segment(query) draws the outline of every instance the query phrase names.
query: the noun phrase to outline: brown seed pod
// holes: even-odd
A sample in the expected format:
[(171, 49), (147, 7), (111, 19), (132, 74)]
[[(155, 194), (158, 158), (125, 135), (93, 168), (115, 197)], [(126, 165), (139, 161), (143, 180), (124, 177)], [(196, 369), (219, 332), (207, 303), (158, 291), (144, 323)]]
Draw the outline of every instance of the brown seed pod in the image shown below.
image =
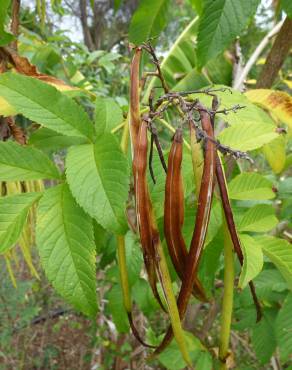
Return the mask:
[[(182, 282), (182, 284), (177, 301), (180, 317), (183, 320), (187, 306), (197, 274), (198, 265), (206, 236), (209, 221), (212, 199), (214, 186), (215, 170), (215, 156), (216, 148), (214, 142), (208, 139), (205, 143), (204, 164), (203, 172), (198, 201), (198, 206), (194, 231), (188, 256), (185, 266), (185, 277)], [(203, 108), (200, 112), (202, 127), (209, 137), (213, 138), (214, 136), (211, 120), (209, 115)], [(155, 351), (155, 354), (161, 353), (171, 341), (173, 337), (172, 329), (170, 326), (163, 340), (159, 346)]]
[[(164, 231), (169, 253), (178, 276), (183, 280), (185, 272), (185, 264), (188, 256), (188, 252), (186, 246), (181, 230), (184, 220), (184, 198), (183, 185), (181, 171), (181, 166), (183, 154), (183, 146), (182, 129), (177, 129), (173, 138), (173, 142), (171, 148), (168, 159), (168, 169), (166, 179), (164, 209)], [(203, 288), (198, 279), (195, 279), (193, 293), (196, 297), (202, 301), (207, 301)]]
[(163, 310), (165, 310), (160, 298), (156, 285), (157, 281), (155, 265), (155, 252), (152, 239), (151, 218), (151, 210), (149, 209), (150, 201), (146, 178), (147, 179), (146, 173), (147, 169), (147, 151), (148, 147), (147, 134), (147, 124), (142, 120), (139, 130), (134, 154), (133, 165), (134, 185), (136, 204), (137, 223), (139, 232), (145, 266), (147, 272), (150, 285), (154, 295)]

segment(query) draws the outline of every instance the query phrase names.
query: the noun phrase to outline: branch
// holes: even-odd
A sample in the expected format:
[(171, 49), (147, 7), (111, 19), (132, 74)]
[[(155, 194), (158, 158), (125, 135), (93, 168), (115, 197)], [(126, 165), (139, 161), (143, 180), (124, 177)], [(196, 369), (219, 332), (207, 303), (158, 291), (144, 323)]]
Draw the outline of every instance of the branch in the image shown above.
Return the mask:
[(95, 49), (94, 45), (90, 31), (88, 24), (88, 19), (87, 21), (88, 16), (87, 11), (87, 4), (86, 0), (79, 0), (80, 14), (80, 19), (83, 31), (84, 41), (85, 45), (89, 48), (87, 49), (91, 50), (91, 51)]
[(273, 37), (278, 33), (282, 26), (284, 22), (285, 21), (280, 21), (282, 22), (277, 23), (274, 27), (262, 40), (253, 53), (243, 69), (240, 75), (239, 76), (237, 75), (234, 82), (234, 88), (240, 90), (242, 90), (243, 86), (243, 84), (251, 69), (256, 62), (258, 58), (268, 44), (272, 37)]
[[(18, 37), (19, 31), (19, 20), (20, 4), (21, 0), (13, 0), (12, 7), (12, 14), (11, 31), (16, 38)], [(15, 50), (17, 50), (17, 39), (11, 43), (11, 47)]]
[(264, 66), (256, 84), (256, 88), (270, 88), (277, 76), (279, 71), (283, 64), (285, 59), (289, 52), (292, 45), (292, 19), (287, 17), (284, 22), (269, 53)]

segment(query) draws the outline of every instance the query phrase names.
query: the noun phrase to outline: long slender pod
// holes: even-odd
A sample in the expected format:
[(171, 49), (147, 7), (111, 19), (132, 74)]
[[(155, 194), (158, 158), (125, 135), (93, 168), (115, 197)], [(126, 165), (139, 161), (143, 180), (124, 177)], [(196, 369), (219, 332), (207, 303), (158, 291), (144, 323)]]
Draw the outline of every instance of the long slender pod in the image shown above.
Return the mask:
[[(163, 251), (153, 211), (146, 179), (147, 159), (147, 149), (148, 145), (147, 136), (147, 126), (146, 122), (142, 121), (139, 131), (137, 143), (137, 147), (135, 152), (133, 166), (135, 178), (135, 187), (137, 216), (141, 242), (145, 256), (146, 269), (150, 270), (150, 276), (155, 268), (154, 275), (156, 271), (160, 281), (162, 288), (175, 338), (186, 362), (190, 365), (191, 361), (185, 343), (184, 336), (180, 321), (178, 309), (176, 303), (175, 296), (172, 289), (172, 285), (165, 257)], [(152, 288), (155, 292), (156, 286), (156, 281)], [(159, 295), (155, 298), (159, 299)], [(155, 282), (152, 279), (152, 284)]]
[(131, 141), (132, 146), (133, 164), (134, 186), (137, 216), (144, 261), (149, 281), (153, 294), (163, 310), (165, 310), (159, 295), (156, 284), (157, 280), (154, 258), (155, 260), (154, 250), (151, 242), (149, 226), (143, 226), (150, 224), (145, 211), (143, 207), (145, 194), (141, 191), (146, 183), (147, 157), (147, 129), (144, 124), (141, 132), (142, 123), (140, 113), (140, 80), (139, 76), (140, 72), (140, 64), (142, 51), (141, 47), (137, 47), (131, 64), (130, 77), (130, 117), (129, 121)]
[[(236, 229), (232, 211), (229, 199), (227, 187), (224, 173), (220, 159), (219, 155), (220, 154), (216, 153), (216, 176), (217, 180), (222, 201), (222, 204), (226, 220), (226, 221), (234, 248), (239, 260), (240, 264), (243, 265), (243, 259), (244, 259), (242, 251), (241, 245)], [(262, 314), (261, 307), (256, 294), (255, 287), (252, 281), (250, 281), (249, 284), (250, 289), (256, 309), (257, 313), (257, 321), (261, 320)]]
[[(181, 166), (183, 154), (183, 144), (182, 129), (176, 129), (168, 159), (168, 169), (166, 179), (164, 209), (164, 231), (169, 253), (176, 271), (181, 280), (184, 280), (185, 270), (185, 264), (188, 256), (188, 252), (186, 246), (181, 230), (184, 220), (184, 198), (183, 185), (181, 171)], [(194, 284), (193, 294), (202, 301), (207, 301), (203, 288), (197, 278)]]
[(157, 289), (157, 285), (155, 259), (156, 258), (154, 248), (152, 241), (152, 235), (150, 214), (147, 206), (149, 202), (149, 194), (146, 180), (147, 178), (146, 174), (147, 168), (147, 151), (148, 147), (147, 134), (147, 124), (142, 120), (137, 138), (136, 147), (134, 153), (133, 166), (136, 207), (137, 221), (143, 253), (144, 262), (152, 292), (163, 310), (165, 310)]
[[(215, 145), (210, 139), (205, 142), (204, 154), (205, 158), (198, 202), (198, 206), (194, 231), (188, 256), (185, 266), (185, 278), (183, 279), (177, 302), (180, 316), (183, 320), (196, 277), (200, 258), (206, 236), (209, 220), (213, 193), (215, 174), (215, 155), (216, 149)], [(205, 111), (201, 109), (200, 113), (203, 130), (207, 133), (208, 136), (213, 137), (213, 130), (209, 114)], [(155, 351), (155, 355), (159, 353), (169, 344), (173, 337), (172, 329), (170, 326), (163, 340), (159, 346)]]
[(134, 56), (132, 60), (130, 72), (130, 118), (129, 122), (130, 126), (130, 131), (132, 147), (132, 152), (134, 155), (134, 149), (136, 146), (137, 137), (139, 132), (139, 128), (141, 123), (140, 110), (140, 76), (139, 78), (140, 70), (140, 65), (142, 49), (138, 47), (136, 47)]

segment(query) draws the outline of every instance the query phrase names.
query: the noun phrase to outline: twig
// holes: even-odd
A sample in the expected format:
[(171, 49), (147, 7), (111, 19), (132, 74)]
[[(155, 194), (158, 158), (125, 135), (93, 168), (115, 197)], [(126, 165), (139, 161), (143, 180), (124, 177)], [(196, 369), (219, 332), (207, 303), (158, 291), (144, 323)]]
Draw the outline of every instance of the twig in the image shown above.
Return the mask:
[(242, 90), (241, 88), (246, 78), (252, 67), (256, 62), (259, 56), (263, 51), (268, 44), (271, 38), (275, 36), (278, 33), (282, 26), (284, 21), (280, 21), (282, 22), (277, 23), (274, 27), (263, 39), (257, 47), (249, 59), (244, 68), (241, 74), (234, 82), (234, 88), (237, 89)]
[(142, 48), (148, 52), (152, 57), (152, 61), (155, 66), (156, 66), (157, 70), (157, 76), (160, 80), (165, 93), (167, 93), (169, 92), (169, 88), (165, 79), (162, 73), (162, 72), (159, 59), (157, 57), (155, 51), (150, 42), (150, 41), (146, 43), (144, 43), (142, 44)]
[(234, 85), (241, 75), (244, 67), (243, 64), (243, 58), (240, 43), (239, 38), (237, 38), (235, 45), (234, 59), (233, 70), (233, 81), (232, 85), (234, 89)]

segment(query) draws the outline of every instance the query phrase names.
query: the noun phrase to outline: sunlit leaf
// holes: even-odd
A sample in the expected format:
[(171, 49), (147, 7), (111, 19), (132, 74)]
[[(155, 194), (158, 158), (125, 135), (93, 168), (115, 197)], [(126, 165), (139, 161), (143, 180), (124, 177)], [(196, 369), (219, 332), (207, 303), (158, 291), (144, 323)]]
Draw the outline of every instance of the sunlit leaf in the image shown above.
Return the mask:
[(228, 185), (229, 192), (229, 196), (231, 199), (244, 200), (260, 200), (271, 199), (275, 197), (275, 194), (272, 189), (274, 185), (270, 181), (261, 175), (257, 173), (241, 173), (241, 174), (232, 179)]
[(275, 209), (270, 205), (262, 204), (258, 204), (247, 210), (244, 214), (238, 226), (239, 231), (260, 232), (265, 232), (269, 231), (277, 225), (278, 221), (275, 215)]
[(55, 88), (34, 78), (14, 73), (5, 73), (0, 76), (0, 95), (10, 103), (17, 111), (26, 117), (48, 128), (65, 135), (83, 137), (93, 139), (94, 128), (88, 116), (85, 112), (83, 108), (74, 101), (60, 92)]
[(255, 123), (247, 123), (244, 125), (234, 125), (225, 129), (219, 134), (218, 138), (222, 144), (224, 144), (234, 149), (244, 151), (248, 151), (256, 149), (261, 147), (265, 144), (269, 143), (274, 139), (278, 137), (278, 135), (275, 131), (273, 127), (267, 125)]
[(281, 173), (284, 168), (286, 160), (286, 138), (283, 136), (278, 136), (278, 137), (270, 142), (270, 143), (263, 146), (262, 150), (267, 160), (273, 171), (277, 174)]

